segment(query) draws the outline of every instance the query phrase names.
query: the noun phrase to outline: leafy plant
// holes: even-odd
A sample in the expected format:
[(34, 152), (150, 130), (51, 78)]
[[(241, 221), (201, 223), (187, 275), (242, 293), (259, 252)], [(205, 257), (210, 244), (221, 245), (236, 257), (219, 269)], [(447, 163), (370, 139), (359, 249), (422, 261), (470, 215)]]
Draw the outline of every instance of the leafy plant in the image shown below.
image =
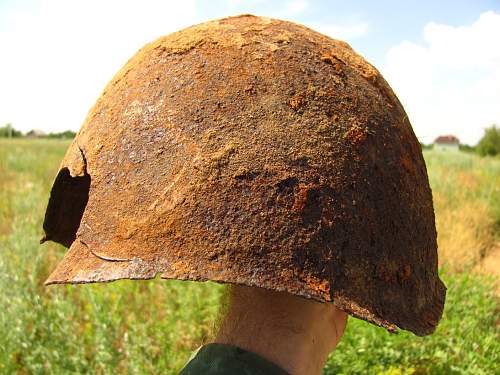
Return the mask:
[(485, 156), (493, 156), (500, 155), (500, 129), (496, 125), (492, 125), (492, 126), (486, 129), (484, 134), (477, 146), (477, 150), (480, 155)]

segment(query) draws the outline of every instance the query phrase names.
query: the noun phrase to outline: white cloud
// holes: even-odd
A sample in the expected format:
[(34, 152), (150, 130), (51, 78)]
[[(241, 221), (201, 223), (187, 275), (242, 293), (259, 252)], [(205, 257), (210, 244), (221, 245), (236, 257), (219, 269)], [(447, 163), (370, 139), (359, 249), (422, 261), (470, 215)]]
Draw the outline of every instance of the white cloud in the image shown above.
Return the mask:
[(424, 28), (423, 33), (424, 42), (420, 44), (405, 41), (390, 49), (387, 54), (386, 63), (382, 71), (404, 105), (417, 135), (425, 143), (431, 142), (439, 134), (455, 134), (465, 143), (475, 144), (483, 134), (483, 129), (494, 123), (500, 124), (500, 48), (498, 47), (500, 38), (500, 14), (490, 11), (480, 15), (479, 19), (471, 25), (457, 27), (429, 22)]
[(227, 0), (227, 3), (230, 9), (230, 14), (241, 14), (250, 12), (254, 12), (256, 8), (257, 8), (261, 5), (266, 3), (267, 0)]
[(304, 0), (293, 0), (291, 1), (290, 1), (286, 4), (287, 14), (292, 15), (297, 15), (304, 12), (304, 11), (308, 6), (308, 2)]
[(84, 2), (57, 0), (42, 0), (32, 13), (19, 13), (10, 15), (15, 27), (0, 33), (0, 104), (0, 125), (8, 121), (12, 122), (15, 127), (24, 131), (34, 128), (56, 131), (68, 129), (78, 129), (83, 121), (87, 112), (105, 85), (122, 65), (143, 45), (162, 35), (197, 22), (197, 17), (194, 0), (184, 0), (179, 2), (118, 0), (110, 1), (88, 0)]

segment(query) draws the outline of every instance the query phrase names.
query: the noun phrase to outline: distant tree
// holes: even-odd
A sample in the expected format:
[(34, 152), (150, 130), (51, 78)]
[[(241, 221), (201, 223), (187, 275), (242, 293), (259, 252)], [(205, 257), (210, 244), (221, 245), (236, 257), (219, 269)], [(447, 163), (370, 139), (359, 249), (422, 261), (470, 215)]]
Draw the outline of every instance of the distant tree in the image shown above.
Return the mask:
[(485, 129), (485, 133), (479, 142), (476, 148), (478, 153), (483, 156), (487, 156), (487, 155), (491, 156), (500, 155), (500, 129), (495, 124), (490, 127)]
[(459, 144), (459, 150), (464, 152), (475, 153), (476, 151), (476, 146), (471, 146), (467, 144)]
[(422, 150), (428, 150), (433, 148), (433, 146), (434, 145), (430, 144), (427, 145), (421, 142), (420, 143)]
[(75, 131), (67, 130), (66, 131), (54, 133), (52, 132), (47, 135), (47, 138), (66, 139), (71, 139), (75, 137), (76, 135)]
[(11, 138), (15, 138), (20, 137), (22, 136), (22, 132), (17, 130), (11, 126), (13, 125), (9, 123), (1, 127), (0, 128), (0, 137)]

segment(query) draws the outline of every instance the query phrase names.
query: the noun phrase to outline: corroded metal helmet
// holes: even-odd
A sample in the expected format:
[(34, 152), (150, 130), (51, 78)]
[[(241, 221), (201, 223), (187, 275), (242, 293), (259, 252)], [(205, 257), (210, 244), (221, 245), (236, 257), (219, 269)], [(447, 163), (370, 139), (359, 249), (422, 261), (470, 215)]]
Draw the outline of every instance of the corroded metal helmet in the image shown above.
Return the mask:
[(45, 238), (70, 248), (46, 284), (103, 282), (121, 279), (150, 279), (158, 275), (165, 279), (206, 280), (267, 288), (333, 304), (352, 315), (395, 332), (397, 326), (421, 336), (433, 332), (442, 314), (446, 289), (438, 276), (436, 234), (431, 191), (420, 147), (401, 104), (378, 71), (344, 43), (293, 23), (245, 15), (201, 24), (163, 37), (145, 46), (118, 72), (99, 98), (67, 152), (53, 186), (44, 222)]

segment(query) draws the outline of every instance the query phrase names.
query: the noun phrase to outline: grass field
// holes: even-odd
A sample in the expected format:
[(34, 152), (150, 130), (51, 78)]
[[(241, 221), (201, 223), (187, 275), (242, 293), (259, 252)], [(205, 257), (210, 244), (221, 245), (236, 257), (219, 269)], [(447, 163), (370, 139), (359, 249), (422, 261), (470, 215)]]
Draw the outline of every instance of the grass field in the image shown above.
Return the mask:
[[(211, 323), (217, 314), (219, 299), (225, 289), (217, 284), (168, 281), (118, 281), (110, 284), (44, 287), (43, 282), (64, 253), (64, 249), (53, 244), (39, 245), (43, 215), (51, 183), (68, 143), (63, 141), (33, 140), (0, 140), (0, 374), (175, 374), (188, 358), (191, 351), (209, 337), (212, 330)], [(487, 273), (496, 270), (488, 265), (497, 263), (500, 220), (500, 159), (481, 159), (473, 155), (460, 153), (452, 157), (427, 150), (425, 154), (434, 195), (442, 276), (448, 287), (447, 302), (443, 319), (435, 334), (422, 339), (407, 333), (391, 335), (381, 329), (355, 319), (350, 319), (345, 337), (329, 361), (324, 374), (499, 374), (500, 353), (499, 308), (496, 279)]]

